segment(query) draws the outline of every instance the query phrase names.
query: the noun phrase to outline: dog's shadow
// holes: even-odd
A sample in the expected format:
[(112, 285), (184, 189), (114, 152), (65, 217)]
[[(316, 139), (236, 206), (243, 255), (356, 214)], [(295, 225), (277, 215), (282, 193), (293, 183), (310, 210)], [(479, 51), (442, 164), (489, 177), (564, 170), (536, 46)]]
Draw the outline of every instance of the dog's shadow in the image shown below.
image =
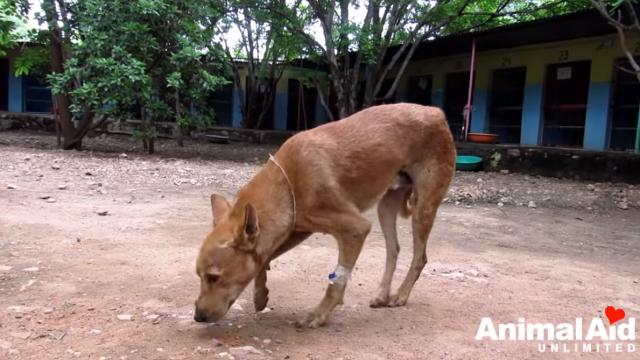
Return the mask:
[(336, 308), (331, 314), (325, 326), (313, 329), (296, 327), (295, 322), (304, 312), (293, 313), (284, 309), (271, 311), (265, 314), (245, 314), (234, 317), (217, 324), (211, 324), (194, 330), (194, 334), (199, 338), (205, 340), (215, 339), (227, 344), (244, 344), (255, 341), (255, 337), (278, 339), (288, 343), (305, 334), (314, 333), (325, 334), (346, 333), (363, 334), (382, 323), (391, 323), (398, 324), (397, 329), (401, 330), (408, 320), (415, 320), (418, 313), (420, 318), (430, 321), (438, 321), (432, 318), (438, 314), (427, 301), (423, 302), (413, 302), (403, 307), (374, 309), (363, 305), (347, 305)]

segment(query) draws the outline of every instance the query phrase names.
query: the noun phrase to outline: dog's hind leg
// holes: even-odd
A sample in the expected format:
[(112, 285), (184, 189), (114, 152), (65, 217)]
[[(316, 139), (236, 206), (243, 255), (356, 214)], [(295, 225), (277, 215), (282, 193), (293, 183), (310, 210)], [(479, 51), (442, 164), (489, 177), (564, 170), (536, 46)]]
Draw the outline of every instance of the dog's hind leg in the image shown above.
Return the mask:
[(370, 301), (370, 306), (374, 308), (385, 306), (389, 303), (389, 297), (392, 280), (396, 267), (399, 250), (397, 235), (396, 223), (397, 217), (402, 208), (406, 206), (406, 201), (412, 190), (410, 185), (395, 189), (389, 190), (380, 201), (377, 208), (379, 221), (385, 240), (386, 246), (386, 260), (384, 273), (378, 291), (378, 295)]
[(453, 164), (442, 163), (440, 164), (428, 164), (411, 176), (414, 181), (414, 195), (415, 204), (412, 210), (413, 256), (410, 268), (404, 280), (400, 286), (396, 294), (392, 295), (387, 306), (401, 306), (405, 305), (412, 289), (427, 262), (426, 248), (429, 235), (433, 225), (438, 208), (446, 194), (448, 186), (453, 174)]
[(266, 287), (267, 275), (266, 271), (269, 270), (269, 262), (296, 246), (309, 237), (312, 233), (302, 232), (293, 232), (283, 245), (281, 245), (271, 257), (265, 266), (260, 271), (254, 280), (254, 307), (256, 312), (261, 311), (265, 308), (268, 302), (269, 289)]

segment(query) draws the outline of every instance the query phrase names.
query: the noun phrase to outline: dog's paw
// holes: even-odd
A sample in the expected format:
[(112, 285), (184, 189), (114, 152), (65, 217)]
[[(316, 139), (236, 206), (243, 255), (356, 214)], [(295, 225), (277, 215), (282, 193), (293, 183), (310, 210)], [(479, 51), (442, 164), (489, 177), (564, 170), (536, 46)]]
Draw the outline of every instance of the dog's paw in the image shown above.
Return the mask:
[(391, 296), (388, 302), (387, 306), (390, 307), (396, 307), (403, 306), (405, 305), (407, 301), (407, 297), (406, 296), (402, 296), (398, 294), (396, 294)]
[(384, 307), (388, 306), (389, 302), (389, 298), (388, 296), (386, 297), (377, 297), (371, 300), (369, 304), (371, 308), (377, 308)]
[(314, 312), (310, 312), (305, 316), (297, 321), (294, 325), (298, 328), (317, 328), (325, 325), (326, 321), (326, 315), (318, 314)]
[(268, 295), (268, 290), (265, 289), (264, 291), (261, 291), (254, 293), (254, 307), (256, 312), (258, 312), (264, 310), (269, 300)]

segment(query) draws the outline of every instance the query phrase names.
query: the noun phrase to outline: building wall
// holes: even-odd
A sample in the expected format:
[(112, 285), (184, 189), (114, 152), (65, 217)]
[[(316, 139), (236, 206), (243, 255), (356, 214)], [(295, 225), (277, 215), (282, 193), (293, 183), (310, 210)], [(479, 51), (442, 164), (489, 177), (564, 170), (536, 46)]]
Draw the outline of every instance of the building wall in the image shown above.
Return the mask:
[(23, 81), (22, 77), (16, 77), (14, 74), (14, 67), (13, 58), (9, 57), (9, 76), (8, 80), (9, 84), (8, 95), (8, 110), (11, 112), (23, 112), (24, 107), (23, 98)]
[[(485, 132), (489, 130), (489, 112), (491, 81), (493, 71), (500, 68), (526, 67), (526, 79), (521, 128), (521, 145), (539, 145), (541, 140), (543, 121), (544, 82), (546, 66), (550, 64), (586, 60), (591, 60), (591, 70), (584, 133), (584, 149), (603, 150), (607, 148), (608, 138), (609, 108), (615, 60), (624, 56), (616, 34), (607, 36), (533, 45), (514, 48), (489, 51), (478, 49), (473, 100), (473, 109), (470, 130), (474, 132)], [(408, 77), (420, 75), (433, 75), (432, 102), (434, 106), (444, 106), (446, 73), (469, 71), (470, 65), (470, 54), (464, 54), (411, 62), (400, 84), (400, 92), (406, 92), (408, 88)], [(634, 44), (640, 39), (629, 38), (629, 43)]]
[[(321, 82), (325, 82), (327, 77), (326, 73), (305, 68), (291, 67), (286, 69), (277, 85), (274, 103), (274, 130), (286, 130), (287, 126), (289, 86), (289, 79), (296, 79), (301, 81), (310, 77), (317, 77)], [(238, 96), (238, 92), (244, 93), (246, 88), (246, 84), (243, 80), (240, 88), (234, 87), (233, 112), (233, 127), (242, 127), (242, 117), (241, 106)], [(316, 100), (315, 115), (313, 120), (316, 125), (326, 122), (328, 117), (318, 100)], [(248, 72), (244, 67), (240, 73), (241, 79), (246, 79)]]
[[(624, 56), (617, 35), (612, 35), (524, 46), (514, 48), (485, 51), (478, 47), (473, 96), (473, 107), (470, 130), (474, 132), (487, 132), (490, 128), (490, 113), (492, 78), (493, 72), (498, 69), (525, 67), (526, 71), (520, 135), (520, 144), (525, 145), (540, 145), (543, 133), (544, 119), (545, 72), (549, 64), (587, 60), (591, 61), (584, 133), (583, 148), (593, 150), (603, 150), (608, 149), (610, 121), (610, 106), (615, 68), (613, 63)], [(431, 104), (442, 108), (445, 104), (446, 74), (469, 71), (470, 65), (470, 47), (469, 53), (415, 61), (409, 64), (399, 84), (397, 91), (397, 100), (402, 101), (410, 98), (409, 89), (409, 77), (428, 75), (432, 77)], [(286, 69), (277, 86), (274, 102), (274, 129), (287, 130), (289, 79), (303, 80), (313, 76), (326, 83), (327, 73), (304, 68), (291, 67)], [(9, 112), (25, 112), (25, 82), (23, 78), (13, 76), (13, 63), (10, 58), (9, 90), (8, 103)], [(239, 97), (245, 90), (245, 84), (243, 80), (239, 88), (234, 87), (232, 94), (231, 124), (235, 127), (242, 127), (242, 115)], [(317, 98), (315, 108), (313, 126), (327, 122), (327, 114)], [(629, 36), (629, 44), (639, 44), (640, 37)], [(640, 56), (640, 46), (632, 46), (636, 54)], [(245, 68), (240, 75), (242, 79), (246, 79), (247, 73)]]
[[(314, 76), (325, 82), (327, 77), (325, 73), (304, 68), (291, 67), (285, 70), (284, 74), (277, 85), (277, 90), (274, 101), (274, 129), (283, 130), (287, 129), (287, 121), (288, 85), (289, 79), (297, 79), (301, 80)], [(13, 112), (25, 112), (28, 110), (25, 105), (27, 87), (26, 86), (27, 82), (24, 77), (18, 77), (14, 76), (13, 65), (13, 57), (9, 56), (9, 70), (8, 79), (0, 79), (0, 81), (8, 81), (8, 111)], [(224, 123), (231, 123), (233, 127), (242, 127), (242, 117), (241, 104), (239, 95), (244, 95), (245, 89), (245, 83), (243, 80), (240, 89), (234, 86), (230, 96), (232, 105), (230, 121), (220, 121)], [(326, 113), (320, 104), (319, 99), (316, 102), (313, 125), (317, 125), (326, 122), (328, 118)], [(241, 78), (245, 79), (248, 74), (246, 68), (241, 70)]]
[(14, 56), (10, 52), (8, 57), (9, 63), (9, 71), (7, 75), (8, 79), (0, 79), (8, 82), (8, 112), (15, 112), (50, 113), (52, 105), (51, 94), (48, 86), (37, 79), (23, 76), (15, 76), (14, 65)]

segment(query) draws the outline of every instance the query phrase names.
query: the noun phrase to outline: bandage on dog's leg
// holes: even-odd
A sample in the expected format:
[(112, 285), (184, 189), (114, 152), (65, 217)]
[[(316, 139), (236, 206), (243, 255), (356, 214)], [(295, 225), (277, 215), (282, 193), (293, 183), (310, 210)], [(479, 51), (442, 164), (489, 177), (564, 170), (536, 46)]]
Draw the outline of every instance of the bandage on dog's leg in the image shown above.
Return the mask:
[(335, 284), (346, 285), (350, 277), (351, 271), (351, 269), (349, 269), (343, 266), (339, 265), (338, 265), (334, 271), (334, 272), (330, 273), (329, 278), (330, 283), (332, 284), (337, 283)]

